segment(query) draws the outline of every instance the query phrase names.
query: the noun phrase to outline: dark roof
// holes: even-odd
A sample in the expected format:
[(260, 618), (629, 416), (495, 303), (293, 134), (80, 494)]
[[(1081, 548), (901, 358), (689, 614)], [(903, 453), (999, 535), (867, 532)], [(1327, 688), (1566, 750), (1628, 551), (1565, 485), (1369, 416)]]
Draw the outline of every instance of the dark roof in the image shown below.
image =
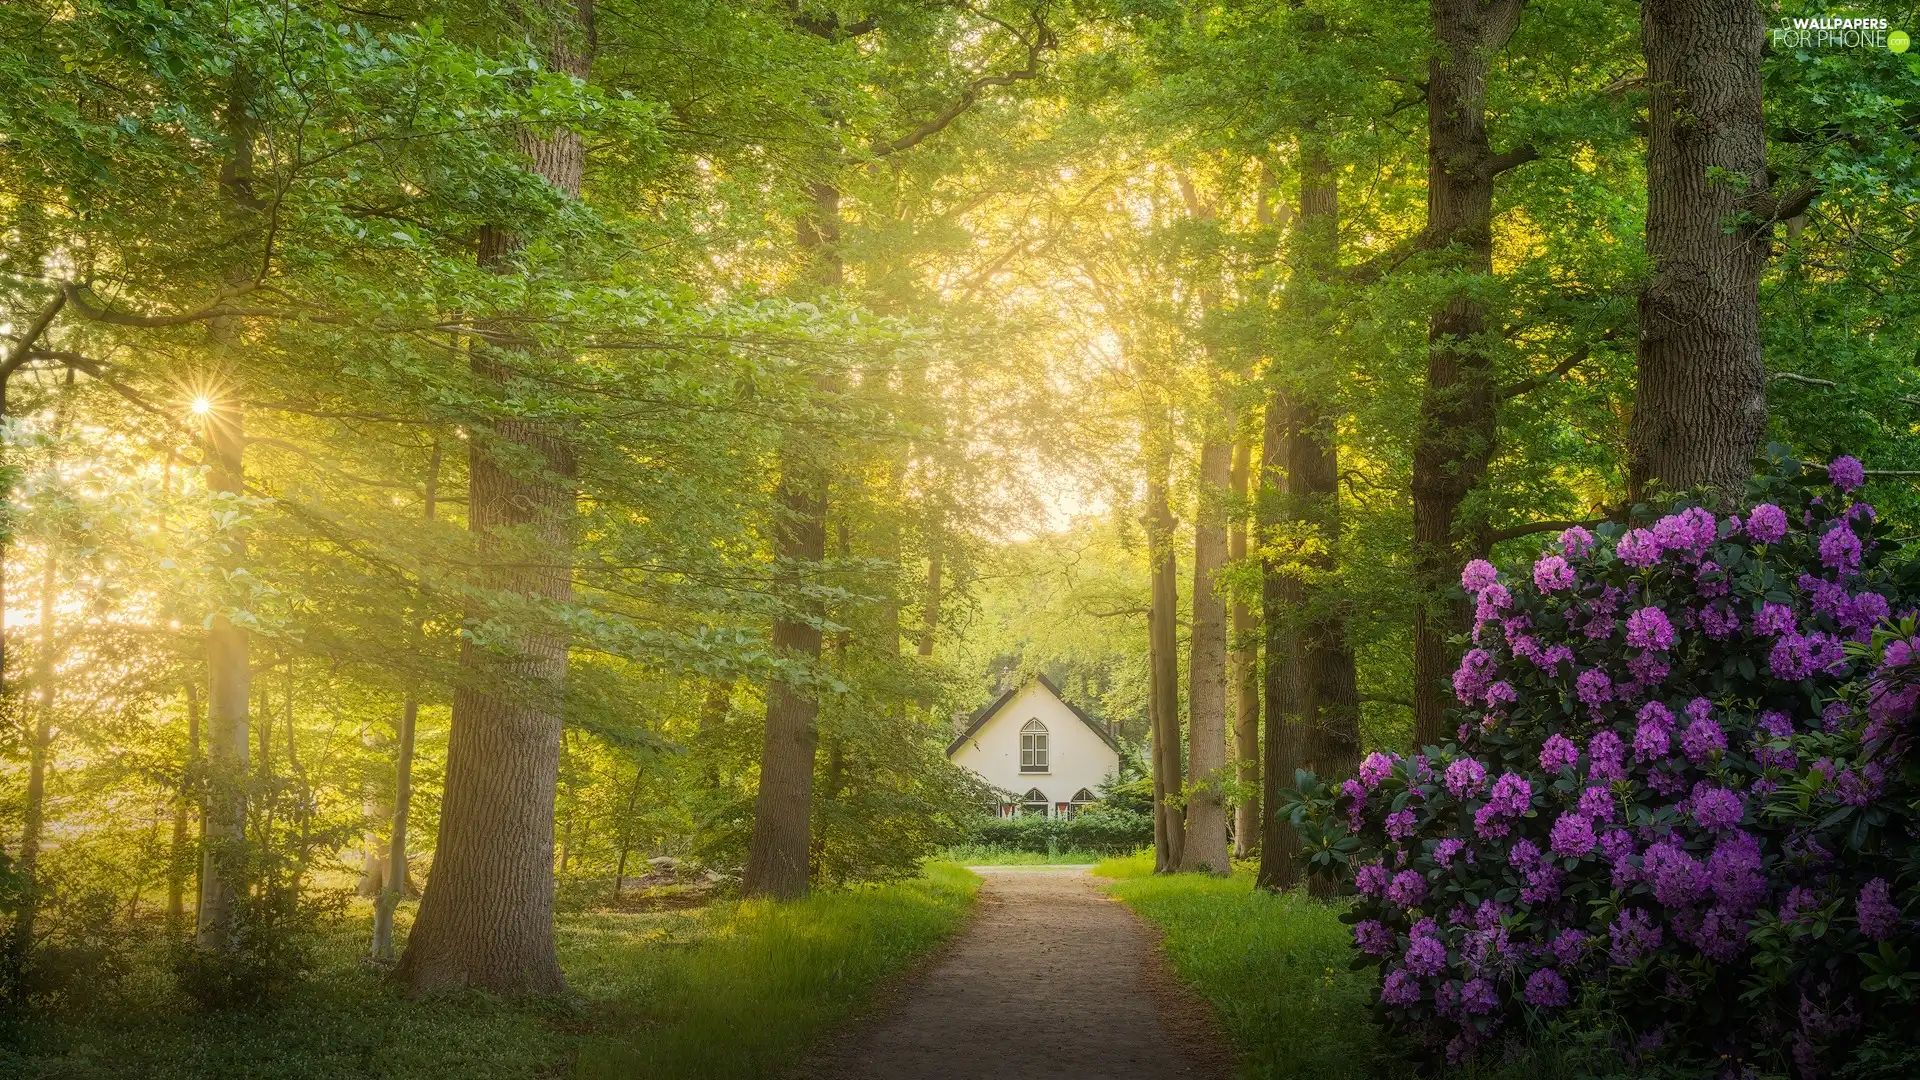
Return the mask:
[[(1024, 681), (1014, 685), (972, 716), (963, 732), (951, 742), (946, 752), (949, 757), (971, 739), (983, 725), (1027, 685)], [(1106, 724), (1092, 716), (1067, 699), (1055, 684), (1043, 674), (1038, 674), (1036, 680), (1059, 700), (1105, 743), (1118, 754), (1122, 749)]]

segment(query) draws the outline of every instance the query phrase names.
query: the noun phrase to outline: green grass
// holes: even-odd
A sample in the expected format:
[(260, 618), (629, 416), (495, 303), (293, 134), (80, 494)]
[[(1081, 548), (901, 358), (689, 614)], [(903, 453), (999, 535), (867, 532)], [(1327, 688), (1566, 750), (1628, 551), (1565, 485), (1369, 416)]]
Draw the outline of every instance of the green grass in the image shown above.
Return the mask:
[(1194, 875), (1152, 876), (1151, 853), (1101, 863), (1093, 873), (1120, 879), (1106, 888), (1165, 934), (1165, 949), (1179, 975), (1212, 1003), (1226, 1032), (1243, 1054), (1241, 1074), (1245, 1078), (1320, 1080), (1408, 1076), (1411, 1072), (1376, 1028), (1369, 1012), (1372, 971), (1349, 972), (1349, 931), (1337, 920), (1338, 908), (1294, 894), (1275, 894), (1255, 889), (1247, 871), (1225, 879)]
[(415, 1003), (356, 959), (361, 937), (345, 934), (322, 955), (322, 967), (292, 1001), (261, 1013), (198, 1013), (172, 993), (158, 969), (142, 968), (110, 997), (34, 1031), (20, 1052), (0, 1051), (0, 1076), (49, 1079), (256, 1080), (513, 1080), (552, 1077), (712, 1080), (766, 1075), (841, 1020), (859, 1011), (883, 979), (904, 969), (960, 926), (970, 911), (979, 879), (956, 865), (932, 864), (913, 881), (830, 891), (788, 905), (736, 901), (693, 912), (569, 916), (560, 921), (560, 955), (576, 998), (573, 1002), (517, 1007), (478, 997)]
[(963, 866), (974, 865), (1088, 865), (1110, 858), (1107, 854), (1090, 850), (1060, 849), (1045, 853), (1038, 853), (989, 844), (963, 844), (948, 848), (942, 855), (943, 859)]

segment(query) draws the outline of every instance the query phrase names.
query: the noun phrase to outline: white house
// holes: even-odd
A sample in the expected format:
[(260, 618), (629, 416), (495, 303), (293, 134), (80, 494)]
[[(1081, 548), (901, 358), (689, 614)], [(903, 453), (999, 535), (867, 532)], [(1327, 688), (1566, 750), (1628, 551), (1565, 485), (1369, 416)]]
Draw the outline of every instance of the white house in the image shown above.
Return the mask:
[(1082, 805), (1096, 801), (1098, 787), (1118, 772), (1119, 744), (1114, 727), (1091, 716), (1067, 700), (1044, 674), (1012, 688), (974, 715), (948, 748), (947, 756), (955, 764), (972, 771), (1003, 792), (999, 812), (1003, 817), (1022, 812), (1049, 815), (1072, 814)]

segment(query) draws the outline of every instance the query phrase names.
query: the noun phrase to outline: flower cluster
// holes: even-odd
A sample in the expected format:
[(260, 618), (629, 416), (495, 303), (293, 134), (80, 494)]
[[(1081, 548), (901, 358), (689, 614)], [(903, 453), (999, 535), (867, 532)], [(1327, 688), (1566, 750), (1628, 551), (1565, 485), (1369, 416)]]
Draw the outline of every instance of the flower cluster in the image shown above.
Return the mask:
[[(1868, 975), (1859, 956), (1883, 943), (1913, 943), (1920, 883), (1902, 878), (1886, 852), (1913, 842), (1920, 820), (1900, 817), (1885, 794), (1915, 770), (1903, 767), (1920, 688), (1919, 620), (1872, 509), (1851, 499), (1864, 477), (1857, 461), (1839, 458), (1824, 491), (1801, 479), (1794, 461), (1759, 482), (1756, 504), (1731, 517), (1688, 506), (1639, 528), (1570, 529), (1528, 569), (1509, 578), (1484, 561), (1469, 563), (1460, 581), (1476, 610), (1471, 642), (1452, 681), (1463, 712), (1456, 742), (1406, 757), (1373, 753), (1337, 796), (1311, 782), (1297, 796), (1301, 815), (1353, 829), (1355, 947), (1381, 970), (1380, 998), (1389, 1021), (1457, 1061), (1520, 1029), (1519, 1016), (1603, 1003), (1605, 1014), (1678, 1055), (1705, 1051), (1716, 1029), (1775, 1033), (1742, 1051), (1801, 1071), (1892, 1016), (1912, 988)], [(1766, 993), (1748, 992), (1764, 968)]]

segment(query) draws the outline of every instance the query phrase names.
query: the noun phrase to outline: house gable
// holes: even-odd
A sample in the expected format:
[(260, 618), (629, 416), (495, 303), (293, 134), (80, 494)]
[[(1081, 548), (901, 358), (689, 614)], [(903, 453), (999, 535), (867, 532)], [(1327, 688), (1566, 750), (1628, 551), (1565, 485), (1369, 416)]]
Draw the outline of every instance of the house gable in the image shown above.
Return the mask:
[(1011, 806), (1041, 803), (1053, 811), (1090, 801), (1090, 793), (1115, 774), (1119, 764), (1119, 744), (1107, 725), (1067, 702), (1051, 682), (1041, 676), (1014, 687), (974, 715), (948, 749), (948, 758), (1012, 797), (1003, 810)]

